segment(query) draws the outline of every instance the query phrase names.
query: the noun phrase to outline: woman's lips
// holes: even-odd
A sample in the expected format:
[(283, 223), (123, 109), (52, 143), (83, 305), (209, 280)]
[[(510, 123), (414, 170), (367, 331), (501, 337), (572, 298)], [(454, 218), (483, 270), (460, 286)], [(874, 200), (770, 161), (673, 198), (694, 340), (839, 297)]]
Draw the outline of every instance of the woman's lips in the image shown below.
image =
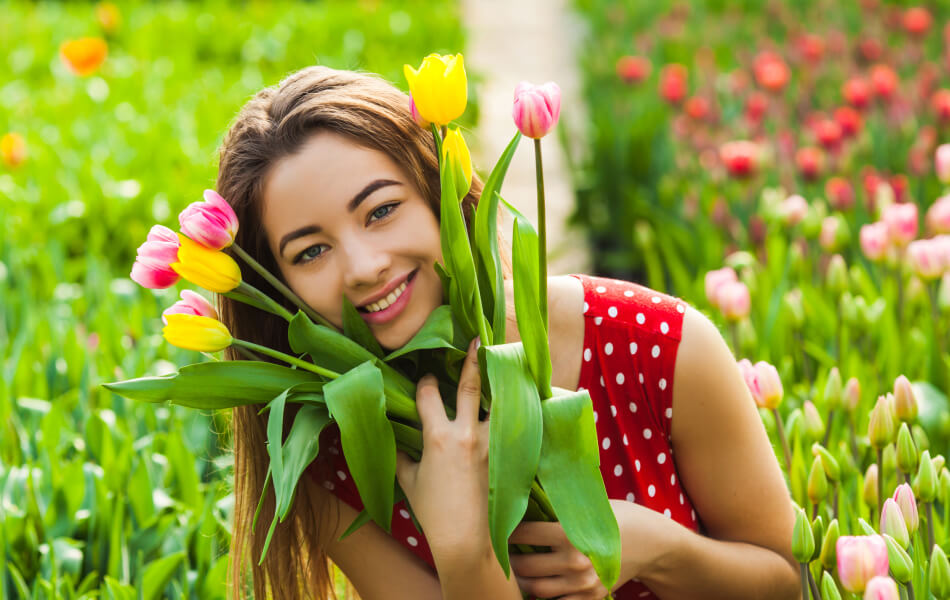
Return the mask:
[(385, 323), (396, 317), (407, 305), (414, 286), (416, 270), (408, 277), (406, 287), (400, 296), (389, 306), (382, 310), (374, 312), (360, 312), (360, 316), (368, 323), (377, 324)]

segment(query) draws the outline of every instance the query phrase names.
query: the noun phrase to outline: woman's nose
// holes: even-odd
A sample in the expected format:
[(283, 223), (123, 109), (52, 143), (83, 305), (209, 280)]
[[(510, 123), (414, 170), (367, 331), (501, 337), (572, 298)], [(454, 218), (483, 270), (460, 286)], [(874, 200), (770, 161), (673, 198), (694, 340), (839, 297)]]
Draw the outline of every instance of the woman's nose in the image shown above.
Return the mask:
[(389, 252), (366, 243), (358, 243), (346, 251), (347, 258), (344, 265), (344, 281), (348, 288), (356, 288), (383, 284), (391, 266), (391, 256)]

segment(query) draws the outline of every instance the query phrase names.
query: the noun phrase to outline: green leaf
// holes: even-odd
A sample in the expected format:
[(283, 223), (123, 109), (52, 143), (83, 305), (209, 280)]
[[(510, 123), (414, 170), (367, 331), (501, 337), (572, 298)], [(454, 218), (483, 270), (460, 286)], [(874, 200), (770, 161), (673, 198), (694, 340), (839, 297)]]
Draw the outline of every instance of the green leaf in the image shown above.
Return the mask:
[(143, 586), (143, 596), (145, 600), (153, 600), (161, 597), (166, 586), (179, 566), (184, 563), (185, 556), (185, 552), (177, 552), (149, 563), (145, 570)]
[[(364, 525), (372, 520), (368, 511), (364, 508), (354, 519), (353, 521), (344, 533), (339, 537), (337, 541), (342, 541)], [(394, 505), (406, 498), (403, 491), (397, 482), (395, 486), (393, 501)]]
[(492, 546), (505, 574), (509, 576), (508, 538), (524, 517), (532, 484), (538, 469), (542, 443), (542, 422), (540, 397), (528, 370), (523, 345), (518, 343), (479, 347), (480, 361), (484, 366), (492, 393), (489, 432), (489, 524)]
[(384, 354), (383, 350), (368, 326), (367, 322), (361, 317), (360, 313), (348, 298), (344, 294), (343, 299), (343, 317), (344, 335), (359, 344), (364, 348), (368, 350), (376, 356), (381, 358)]
[(540, 395), (546, 398), (552, 396), (550, 383), (552, 370), (547, 335), (540, 308), (538, 293), (538, 241), (537, 234), (527, 220), (516, 218), (513, 233), (513, 263), (514, 279), (513, 284), (516, 315), (518, 329), (529, 367)]
[(364, 505), (376, 523), (389, 533), (392, 512), (396, 459), (396, 446), (392, 427), (386, 415), (386, 399), (384, 393), (382, 372), (372, 362), (367, 361), (324, 386), (326, 402), (332, 416), (339, 425), (344, 456)]
[(543, 441), (538, 473), (539, 482), (545, 491), (568, 538), (575, 547), (590, 559), (602, 583), (610, 590), (619, 577), (621, 548), (619, 528), (608, 498), (599, 465), (599, 450), (591, 400), (587, 391), (573, 392), (557, 390), (564, 393), (542, 401), (541, 406), (543, 418)]
[(116, 579), (107, 575), (104, 579), (106, 585), (106, 589), (109, 594), (105, 597), (113, 600), (135, 600), (136, 594), (135, 589), (128, 585), (122, 583)]
[(283, 473), (281, 478), (275, 478), (277, 513), (281, 521), (285, 519), (292, 505), (297, 484), (306, 467), (312, 463), (319, 453), (319, 437), (323, 430), (331, 421), (325, 405), (307, 405), (300, 407), (282, 449), (283, 461)]
[(396, 358), (418, 350), (443, 348), (459, 350), (453, 345), (454, 329), (452, 318), (452, 311), (450, 305), (441, 305), (431, 313), (419, 331), (402, 347), (385, 356), (384, 361), (388, 362)]
[(222, 361), (199, 363), (184, 366), (176, 373), (161, 376), (145, 377), (110, 383), (103, 383), (103, 387), (130, 399), (155, 403), (168, 402), (193, 408), (206, 409), (230, 408), (236, 406), (266, 403), (282, 391), (298, 383), (318, 380), (316, 375), (310, 372), (259, 361)]

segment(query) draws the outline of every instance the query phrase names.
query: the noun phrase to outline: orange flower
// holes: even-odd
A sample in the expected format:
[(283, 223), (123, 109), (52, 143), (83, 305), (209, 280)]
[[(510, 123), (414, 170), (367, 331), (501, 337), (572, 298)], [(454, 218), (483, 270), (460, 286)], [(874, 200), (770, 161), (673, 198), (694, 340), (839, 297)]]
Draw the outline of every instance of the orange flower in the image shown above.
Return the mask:
[(102, 38), (82, 38), (75, 40), (67, 40), (60, 45), (60, 56), (66, 66), (74, 73), (81, 76), (86, 76), (95, 72), (105, 60), (107, 52), (107, 44)]
[(114, 34), (118, 28), (121, 22), (121, 15), (117, 6), (111, 2), (99, 2), (95, 8), (96, 17), (105, 34)]
[(11, 167), (16, 167), (24, 161), (26, 157), (26, 144), (24, 139), (19, 133), (11, 132), (0, 138), (0, 156), (5, 164)]

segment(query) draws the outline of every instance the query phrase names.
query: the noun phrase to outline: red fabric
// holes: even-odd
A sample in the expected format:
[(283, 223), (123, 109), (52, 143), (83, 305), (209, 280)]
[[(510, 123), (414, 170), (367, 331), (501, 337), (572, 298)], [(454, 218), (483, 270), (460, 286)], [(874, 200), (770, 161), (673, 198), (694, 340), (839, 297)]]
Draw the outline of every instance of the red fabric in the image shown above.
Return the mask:
[[(672, 412), (672, 382), (685, 305), (682, 301), (634, 283), (585, 275), (572, 275), (583, 283), (585, 327), (582, 362), (578, 390), (587, 389), (591, 397), (600, 447), (600, 466), (608, 497), (632, 501), (664, 514), (691, 530), (698, 531), (699, 525), (693, 506), (680, 484), (672, 458), (670, 439)], [(326, 476), (321, 476), (313, 469), (308, 469), (312, 476), (357, 510), (362, 510), (363, 506), (342, 455), (338, 429), (331, 427), (326, 430), (333, 464)], [(393, 508), (392, 535), (434, 569), (434, 562), (424, 536), (414, 526), (402, 501)], [(617, 590), (615, 599), (656, 598), (649, 589), (636, 579)]]

